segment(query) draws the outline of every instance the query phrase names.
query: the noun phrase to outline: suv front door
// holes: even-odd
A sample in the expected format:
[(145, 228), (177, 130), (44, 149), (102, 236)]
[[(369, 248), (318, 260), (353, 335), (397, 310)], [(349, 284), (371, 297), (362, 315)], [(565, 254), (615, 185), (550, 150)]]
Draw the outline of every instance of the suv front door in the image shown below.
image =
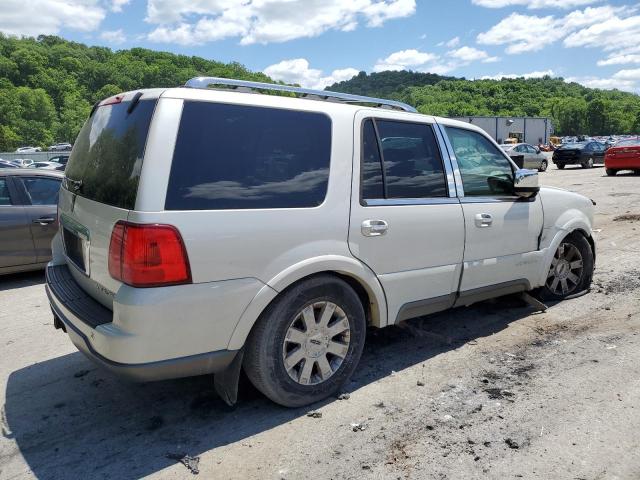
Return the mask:
[(448, 159), (441, 150), (444, 146), (433, 117), (424, 117), (407, 122), (404, 115), (391, 112), (376, 112), (374, 118), (369, 110), (356, 114), (354, 134), (354, 158), (349, 246), (352, 254), (374, 271), (383, 286), (387, 298), (389, 324), (453, 306), (460, 276), (464, 244), (464, 224), (461, 205), (455, 194), (455, 184)]
[(0, 177), (0, 271), (7, 268), (36, 263), (33, 241), (30, 230), (30, 223), (25, 208), (21, 203), (18, 193), (10, 177)]
[(521, 199), (512, 193), (514, 166), (503, 152), (485, 135), (478, 131), (444, 124), (442, 130), (447, 137), (449, 152), (460, 174), (462, 190), (458, 192), (464, 213), (466, 235), (463, 270), (458, 304), (466, 304), (501, 293), (529, 289), (529, 278), (534, 278), (538, 263), (536, 253), (543, 226), (543, 213), (540, 199), (536, 196), (532, 199)]

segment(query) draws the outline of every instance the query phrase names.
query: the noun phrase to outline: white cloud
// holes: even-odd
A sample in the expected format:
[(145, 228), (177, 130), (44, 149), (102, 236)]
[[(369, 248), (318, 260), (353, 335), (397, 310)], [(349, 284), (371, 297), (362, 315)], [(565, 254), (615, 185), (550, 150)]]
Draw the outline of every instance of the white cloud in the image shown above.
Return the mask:
[(595, 3), (600, 0), (472, 0), (472, 3), (482, 7), (493, 8), (500, 8), (508, 6), (525, 6), (530, 9), (551, 8), (561, 8), (566, 9)]
[(498, 61), (499, 57), (489, 56), (488, 52), (467, 46), (462, 47), (448, 51), (445, 55), (440, 55), (421, 51), (414, 49), (409, 49), (395, 52), (383, 59), (379, 59), (373, 67), (373, 72), (407, 70), (412, 70), (422, 72), (429, 72), (439, 74), (446, 74), (474, 62), (492, 63)]
[(388, 20), (410, 16), (415, 12), (416, 5), (415, 0), (354, 0), (347, 2), (340, 0), (247, 0), (241, 2), (235, 0), (148, 0), (146, 22), (158, 25), (149, 35), (149, 40), (187, 45), (201, 44), (225, 38), (239, 37), (242, 44), (285, 42), (293, 39), (317, 36), (329, 30), (352, 31), (362, 24), (370, 27), (379, 27)]
[(450, 51), (446, 54), (450, 57), (460, 60), (466, 64), (470, 63), (474, 61), (481, 61), (484, 63), (490, 63), (495, 62), (499, 60), (499, 58), (490, 56), (485, 51), (477, 49), (473, 47), (463, 46), (458, 49)]
[(106, 13), (97, 0), (2, 0), (0, 19), (0, 31), (6, 34), (21, 36), (36, 36), (40, 34), (56, 34), (63, 30), (93, 31), (98, 28)]
[(122, 7), (128, 4), (132, 0), (111, 0), (111, 11), (116, 12), (120, 12), (122, 11)]
[(302, 87), (321, 90), (327, 86), (340, 81), (348, 80), (359, 73), (358, 69), (351, 68), (339, 69), (335, 70), (328, 75), (323, 75), (322, 70), (310, 68), (308, 60), (301, 58), (285, 60), (269, 66), (264, 69), (264, 73), (273, 79), (285, 82), (285, 83), (302, 85)]
[(512, 79), (519, 78), (523, 78), (527, 79), (532, 78), (541, 78), (545, 76), (554, 76), (554, 70), (546, 70), (544, 71), (535, 71), (527, 73), (519, 74), (510, 74), (500, 73), (495, 75), (487, 76), (483, 76), (479, 79), (486, 80), (499, 80), (503, 78)]
[(640, 81), (640, 68), (635, 69), (629, 69), (621, 70), (614, 74), (612, 78), (620, 80)]
[(564, 79), (568, 82), (575, 82), (590, 88), (611, 89), (616, 89), (626, 91), (635, 92), (639, 91), (636, 81), (632, 80), (616, 78), (612, 77), (608, 78), (601, 78), (592, 76), (574, 77), (568, 77)]
[(415, 49), (409, 49), (395, 52), (383, 59), (378, 60), (373, 69), (375, 71), (396, 70), (411, 69), (417, 67), (423, 66), (428, 63), (439, 58), (438, 55), (426, 52), (422, 52)]
[[(623, 20), (618, 16), (630, 13), (635, 10), (627, 7), (615, 7), (607, 6), (591, 7), (571, 12), (563, 17), (558, 18), (551, 15), (543, 17), (513, 13), (485, 32), (479, 34), (477, 38), (478, 44), (491, 45), (507, 45), (505, 53), (516, 54), (541, 50), (548, 45), (564, 39), (564, 45), (568, 47), (581, 46), (594, 46), (605, 47), (612, 44), (620, 45), (624, 36), (627, 45), (634, 45), (635, 37), (629, 38), (629, 33), (640, 25), (640, 17), (630, 17)], [(636, 44), (640, 41), (640, 32)]]
[(439, 43), (438, 46), (445, 46), (448, 48), (454, 48), (460, 44), (460, 38), (457, 36), (448, 41)]
[(125, 42), (127, 38), (125, 34), (122, 29), (111, 31), (104, 31), (100, 34), (100, 38), (110, 43), (115, 44), (121, 44)]
[(604, 66), (615, 65), (636, 63), (640, 63), (640, 53), (634, 54), (621, 54), (615, 53), (609, 55), (606, 59), (600, 60), (597, 63), (598, 66)]

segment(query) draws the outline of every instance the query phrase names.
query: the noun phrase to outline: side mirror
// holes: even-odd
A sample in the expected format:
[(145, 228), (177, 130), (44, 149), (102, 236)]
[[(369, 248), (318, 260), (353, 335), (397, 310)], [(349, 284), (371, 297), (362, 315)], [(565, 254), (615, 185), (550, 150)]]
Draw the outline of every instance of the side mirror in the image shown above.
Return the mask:
[(517, 169), (514, 174), (514, 188), (513, 190), (516, 195), (523, 198), (530, 198), (534, 196), (538, 193), (540, 188), (538, 182), (538, 172), (533, 170), (523, 169)]

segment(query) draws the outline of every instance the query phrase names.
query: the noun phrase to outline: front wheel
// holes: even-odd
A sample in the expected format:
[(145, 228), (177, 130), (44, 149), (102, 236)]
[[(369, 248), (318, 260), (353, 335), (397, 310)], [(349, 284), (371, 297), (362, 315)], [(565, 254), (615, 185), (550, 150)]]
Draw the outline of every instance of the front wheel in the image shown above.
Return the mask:
[(319, 275), (303, 281), (287, 290), (266, 309), (252, 331), (246, 343), (244, 368), (247, 375), (257, 389), (273, 401), (287, 407), (297, 407), (314, 403), (335, 393), (350, 378), (360, 359), (365, 341), (366, 329), (365, 313), (360, 299), (354, 290), (343, 280), (331, 275)]
[(544, 172), (546, 171), (548, 167), (548, 163), (546, 160), (542, 160), (542, 161), (538, 170), (540, 171), (538, 172)]
[(555, 165), (557, 166), (557, 168), (562, 170), (563, 169), (565, 168), (565, 164), (559, 163)]
[(607, 168), (606, 169), (606, 174), (609, 176), (615, 176), (617, 172), (615, 169)]
[(548, 271), (547, 279), (541, 293), (543, 298), (551, 300), (561, 300), (573, 295), (587, 290), (590, 286), (593, 274), (594, 264), (594, 258), (591, 246), (585, 237), (577, 231), (568, 235), (561, 243), (555, 253)]

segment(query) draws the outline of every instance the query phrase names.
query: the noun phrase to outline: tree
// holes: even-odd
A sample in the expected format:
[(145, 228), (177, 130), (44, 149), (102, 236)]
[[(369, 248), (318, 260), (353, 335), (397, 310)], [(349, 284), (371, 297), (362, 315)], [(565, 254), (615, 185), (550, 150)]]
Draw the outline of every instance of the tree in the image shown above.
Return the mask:
[(587, 131), (592, 135), (602, 135), (605, 133), (607, 120), (607, 106), (601, 98), (596, 97), (587, 104), (586, 115), (586, 123)]

